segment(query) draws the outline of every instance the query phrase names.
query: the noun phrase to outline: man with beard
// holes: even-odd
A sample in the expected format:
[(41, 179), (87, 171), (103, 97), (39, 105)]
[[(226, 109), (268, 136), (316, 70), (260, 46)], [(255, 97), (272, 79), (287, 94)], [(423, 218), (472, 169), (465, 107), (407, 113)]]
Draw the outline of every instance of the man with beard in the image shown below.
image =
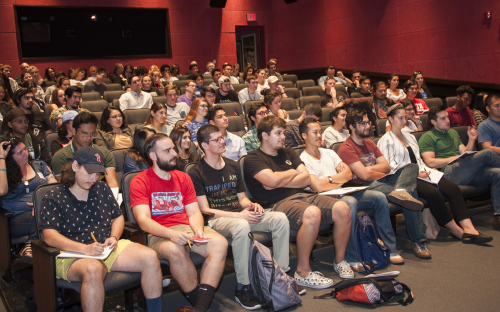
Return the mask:
[[(147, 160), (152, 166), (132, 179), (130, 189), (131, 209), (140, 228), (152, 235), (149, 241), (149, 247), (156, 251), (159, 258), (168, 260), (173, 278), (177, 281), (196, 311), (207, 311), (209, 307), (216, 288), (223, 273), (228, 244), (225, 238), (209, 227), (204, 227), (204, 221), (198, 205), (196, 194), (193, 183), (187, 174), (177, 170), (175, 145), (167, 135), (159, 133), (153, 135), (146, 139), (144, 149)], [(196, 269), (191, 261), (187, 248), (189, 244), (192, 251), (206, 258), (202, 268), (199, 287)], [(212, 240), (206, 242), (207, 238)]]
[(349, 166), (353, 174), (353, 182), (362, 183), (371, 190), (378, 191), (386, 195), (388, 200), (403, 207), (403, 211), (407, 226), (409, 237), (413, 244), (412, 248), (417, 257), (430, 258), (431, 255), (424, 243), (425, 237), (425, 226), (423, 222), (421, 211), (423, 208), (423, 203), (416, 199), (417, 197), (416, 185), (419, 169), (417, 164), (411, 163), (393, 172), (392, 172), (389, 164), (375, 143), (367, 138), (370, 132), (370, 123), (366, 111), (354, 109), (347, 114), (346, 121), (347, 127), (349, 128), (350, 136), (340, 147), (338, 153), (343, 162)]

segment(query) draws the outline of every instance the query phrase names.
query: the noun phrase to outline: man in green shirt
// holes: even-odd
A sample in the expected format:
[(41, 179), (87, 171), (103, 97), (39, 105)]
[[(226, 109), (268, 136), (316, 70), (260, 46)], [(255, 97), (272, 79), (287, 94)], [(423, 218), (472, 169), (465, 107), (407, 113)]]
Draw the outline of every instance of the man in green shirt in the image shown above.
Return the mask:
[(64, 166), (65, 165), (72, 162), (75, 153), (79, 148), (92, 145), (103, 153), (104, 157), (104, 163), (106, 171), (106, 174), (100, 176), (100, 180), (104, 179), (115, 195), (118, 193), (118, 184), (116, 179), (115, 162), (112, 153), (104, 147), (92, 144), (93, 139), (95, 138), (98, 121), (97, 117), (93, 114), (89, 112), (81, 112), (73, 119), (73, 126), (75, 129), (75, 134), (70, 143), (58, 151), (52, 158), (52, 169), (58, 181), (61, 181), (61, 171)]
[(260, 147), (260, 142), (257, 136), (257, 127), (260, 121), (261, 120), (269, 115), (269, 107), (262, 102), (258, 103), (253, 103), (250, 107), (248, 113), (249, 118), (250, 122), (254, 124), (252, 127), (242, 138), (245, 143), (245, 148), (248, 153), (252, 152)]
[(420, 137), (419, 143), (420, 151), (423, 159), (427, 166), (441, 170), (444, 174), (445, 178), (459, 185), (491, 185), (491, 193), (494, 216), (492, 222), (493, 229), (500, 230), (500, 156), (491, 150), (487, 149), (476, 153), (464, 158), (459, 159), (460, 155), (465, 152), (473, 151), (475, 143), (478, 137), (478, 133), (475, 127), (469, 127), (467, 134), (469, 138), (467, 146), (462, 143), (458, 134), (454, 129), (450, 129), (450, 121), (448, 113), (444, 107), (434, 107), (430, 109), (428, 116), (430, 122), (434, 128)]

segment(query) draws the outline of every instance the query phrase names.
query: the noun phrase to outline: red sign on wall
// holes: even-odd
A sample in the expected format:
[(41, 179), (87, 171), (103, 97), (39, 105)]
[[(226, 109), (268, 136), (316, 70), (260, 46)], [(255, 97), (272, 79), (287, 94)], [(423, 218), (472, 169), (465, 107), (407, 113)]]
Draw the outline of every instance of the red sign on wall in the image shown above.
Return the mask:
[(245, 16), (247, 16), (247, 21), (256, 21), (256, 14), (254, 13), (249, 13)]

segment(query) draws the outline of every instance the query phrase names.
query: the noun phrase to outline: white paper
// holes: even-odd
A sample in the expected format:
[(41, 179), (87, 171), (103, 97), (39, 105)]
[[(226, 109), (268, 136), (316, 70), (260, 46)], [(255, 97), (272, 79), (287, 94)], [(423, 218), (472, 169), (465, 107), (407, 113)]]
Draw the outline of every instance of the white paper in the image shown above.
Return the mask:
[(272, 208), (265, 210), (264, 211), (262, 214), (257, 214), (253, 216), (262, 217), (263, 216), (268, 212), (272, 210)]
[(428, 177), (426, 178), (417, 178), (423, 181), (437, 185), (441, 179), (443, 177), (444, 173), (438, 170), (435, 170), (427, 168), (424, 167), (423, 170), (428, 171), (430, 171), (430, 173)]
[(378, 277), (389, 276), (393, 276), (398, 275), (401, 273), (398, 271), (389, 271), (391, 272), (387, 272), (376, 274), (370, 274), (364, 277), (367, 278)]
[(359, 187), (351, 187), (339, 188), (332, 190), (320, 193), (318, 194), (321, 195), (334, 195), (336, 196), (348, 194), (355, 192), (364, 190), (368, 188), (368, 186), (363, 186)]
[(451, 164), (460, 159), (468, 156), (472, 154), (477, 153), (477, 151), (466, 151), (460, 155), (455, 159), (449, 162), (449, 164)]
[(63, 252), (56, 257), (63, 258), (86, 258), (100, 260), (105, 260), (115, 248), (105, 247), (103, 252), (99, 255), (95, 256), (91, 256), (76, 252)]

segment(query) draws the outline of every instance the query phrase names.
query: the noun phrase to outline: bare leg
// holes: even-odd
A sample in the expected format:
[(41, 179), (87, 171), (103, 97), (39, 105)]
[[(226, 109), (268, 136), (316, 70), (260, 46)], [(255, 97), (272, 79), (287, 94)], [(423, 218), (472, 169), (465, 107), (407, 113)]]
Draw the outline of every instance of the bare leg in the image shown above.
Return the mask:
[(454, 220), (453, 220), (446, 224), (445, 223), (445, 227), (454, 235), (460, 238), (461, 238), (464, 232), (464, 230), (460, 227), (458, 226)]
[(162, 258), (169, 261), (170, 270), (174, 279), (178, 282), (181, 288), (185, 293), (193, 290), (198, 285), (197, 274), (196, 270), (190, 258), (185, 246), (178, 245), (174, 243), (169, 240), (166, 240), (161, 243), (159, 248), (159, 252)]
[(144, 294), (147, 299), (151, 299), (160, 297), (162, 293), (162, 275), (160, 265), (156, 253), (151, 249), (139, 244), (131, 244), (124, 249), (116, 259), (111, 269), (112, 271), (131, 272), (141, 272), (141, 283)]
[(85, 311), (89, 311), (96, 312), (103, 311), (103, 307), (105, 295), (103, 281), (107, 274), (107, 269), (100, 261), (93, 259), (80, 259), (72, 263), (68, 272), (68, 280), (82, 283), (81, 290), (81, 297), (82, 309)]
[(469, 218), (459, 221), (462, 228), (463, 228), (463, 232), (475, 235), (478, 235), (479, 233), (474, 227), (470, 218)]
[(332, 208), (332, 219), (334, 223), (333, 236), (334, 243), (335, 247), (335, 263), (339, 263), (345, 259), (345, 253), (350, 235), (351, 231), (352, 221), (352, 215), (349, 207), (346, 202), (341, 201), (337, 201)]
[(297, 251), (298, 255), (297, 273), (302, 277), (307, 277), (311, 269), (309, 263), (309, 258), (319, 231), (321, 220), (321, 212), (319, 208), (315, 206), (309, 206), (305, 211), (302, 218), (302, 225), (298, 231), (297, 240)]
[(228, 245), (226, 238), (217, 233), (210, 233), (205, 235), (214, 240), (206, 244), (194, 245), (193, 244), (192, 251), (198, 253), (206, 258), (202, 267), (200, 274), (200, 284), (206, 284), (216, 288), (221, 278), (224, 268)]

